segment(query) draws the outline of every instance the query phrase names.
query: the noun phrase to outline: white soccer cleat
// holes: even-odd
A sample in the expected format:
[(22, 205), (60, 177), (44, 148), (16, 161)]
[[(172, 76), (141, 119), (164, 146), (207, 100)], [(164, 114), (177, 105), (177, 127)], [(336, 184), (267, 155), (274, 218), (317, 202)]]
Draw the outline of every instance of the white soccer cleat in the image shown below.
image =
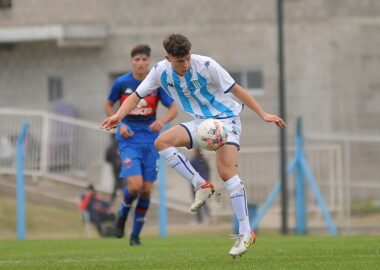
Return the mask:
[(252, 230), (249, 234), (241, 235), (237, 235), (233, 237), (233, 239), (237, 239), (234, 245), (229, 252), (233, 259), (234, 258), (237, 256), (241, 256), (245, 253), (246, 253), (249, 247), (256, 242), (256, 235)]
[(191, 212), (196, 212), (203, 204), (204, 206), (205, 201), (212, 196), (215, 190), (214, 186), (210, 183), (209, 182), (205, 182), (204, 184), (199, 187), (195, 194), (195, 198), (194, 201), (191, 206), (190, 209)]

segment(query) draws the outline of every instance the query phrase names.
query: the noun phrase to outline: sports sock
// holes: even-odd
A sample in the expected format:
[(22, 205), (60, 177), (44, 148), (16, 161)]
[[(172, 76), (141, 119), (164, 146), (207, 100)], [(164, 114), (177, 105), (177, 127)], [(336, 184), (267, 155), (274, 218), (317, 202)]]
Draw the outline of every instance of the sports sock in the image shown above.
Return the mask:
[(231, 202), (234, 213), (239, 222), (239, 234), (246, 234), (251, 232), (250, 222), (249, 221), (247, 201), (246, 193), (245, 188), (241, 180), (238, 175), (231, 178), (224, 183), (225, 188), (229, 191), (230, 195)]
[(120, 205), (120, 207), (118, 213), (120, 217), (127, 217), (128, 214), (131, 208), (133, 202), (136, 198), (137, 197), (129, 193), (128, 188), (126, 185), (124, 188), (124, 196), (123, 200)]
[(196, 188), (201, 185), (205, 183), (205, 181), (192, 166), (187, 158), (174, 147), (170, 147), (160, 151), (159, 152), (160, 155), (165, 158), (170, 167), (174, 169), (177, 173), (184, 177), (188, 182), (192, 183), (193, 187)]
[(139, 197), (138, 200), (135, 210), (134, 220), (132, 232), (131, 233), (131, 237), (138, 238), (140, 234), (142, 229), (145, 222), (145, 217), (150, 204), (150, 198), (144, 199)]

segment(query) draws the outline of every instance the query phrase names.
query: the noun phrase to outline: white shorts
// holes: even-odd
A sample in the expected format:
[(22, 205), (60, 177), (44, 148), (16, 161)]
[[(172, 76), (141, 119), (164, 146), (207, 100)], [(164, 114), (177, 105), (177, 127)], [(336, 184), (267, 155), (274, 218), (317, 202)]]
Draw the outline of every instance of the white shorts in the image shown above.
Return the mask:
[[(235, 145), (238, 149), (239, 151), (240, 147), (240, 143), (241, 125), (240, 117), (238, 116), (234, 116), (236, 117), (232, 117), (223, 119), (217, 119), (222, 122), (227, 129), (228, 131), (228, 138), (226, 144), (230, 144)], [(182, 126), (186, 129), (190, 138), (190, 144), (188, 148), (189, 149), (193, 148), (198, 147), (197, 141), (196, 138), (196, 132), (197, 128), (205, 119), (195, 119), (195, 120), (179, 124)]]

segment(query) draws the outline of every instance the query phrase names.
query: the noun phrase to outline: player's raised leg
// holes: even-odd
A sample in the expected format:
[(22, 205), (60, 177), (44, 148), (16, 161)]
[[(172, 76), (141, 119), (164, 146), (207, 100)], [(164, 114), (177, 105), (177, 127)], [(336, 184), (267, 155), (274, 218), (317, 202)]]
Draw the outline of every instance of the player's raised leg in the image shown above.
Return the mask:
[(192, 141), (189, 131), (183, 125), (177, 125), (163, 133), (155, 140), (155, 145), (160, 155), (164, 157), (170, 167), (192, 184), (196, 192), (194, 201), (190, 208), (191, 212), (196, 212), (214, 192), (214, 188), (213, 185), (205, 181), (192, 166), (186, 156), (179, 152), (176, 147), (191, 147)]
[(247, 198), (245, 188), (241, 179), (237, 174), (237, 162), (238, 150), (236, 145), (226, 144), (216, 151), (217, 160), (217, 166), (218, 172), (223, 181), (225, 187), (229, 193), (232, 206), (235, 215), (239, 222), (239, 233), (236, 238), (236, 242), (229, 252), (229, 254), (233, 257), (244, 254), (255, 241), (256, 237), (250, 226), (249, 216), (248, 215)]

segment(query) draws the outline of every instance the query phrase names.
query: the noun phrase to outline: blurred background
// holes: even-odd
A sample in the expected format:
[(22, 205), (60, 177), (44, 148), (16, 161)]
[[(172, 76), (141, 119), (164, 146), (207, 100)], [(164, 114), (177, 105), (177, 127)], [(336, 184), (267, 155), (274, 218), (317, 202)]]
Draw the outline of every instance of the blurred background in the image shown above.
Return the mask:
[[(278, 84), (277, 21), (276, 0), (195, 0), (189, 1), (141, 0), (0, 0), (0, 239), (16, 239), (16, 141), (25, 121), (30, 124), (25, 146), (25, 174), (27, 238), (88, 237), (88, 232), (82, 222), (78, 206), (78, 198), (88, 184), (92, 184), (108, 199), (113, 188), (112, 168), (105, 158), (106, 149), (111, 143), (110, 134), (97, 128), (105, 116), (103, 105), (113, 81), (117, 76), (129, 70), (130, 50), (138, 43), (150, 44), (152, 51), (152, 64), (165, 56), (162, 39), (171, 32), (185, 34), (193, 44), (192, 52), (212, 57), (228, 70), (237, 82), (249, 90), (267, 112), (278, 113)], [(380, 75), (380, 0), (284, 0), (284, 34), (288, 161), (293, 158), (296, 118), (302, 117), (306, 158), (340, 234), (380, 233)], [(239, 173), (247, 188), (249, 203), (252, 208), (261, 207), (279, 179), (279, 130), (263, 121), (256, 115), (247, 109), (240, 114), (243, 125), (239, 166)], [(168, 234), (198, 232), (202, 229), (192, 226), (195, 219), (188, 211), (192, 199), (189, 184), (167, 169), (165, 178), (168, 216)], [(211, 216), (202, 227), (215, 231), (230, 231), (232, 227), (232, 213), (229, 200), (210, 201)], [(311, 234), (329, 234), (321, 212), (310, 189), (306, 185), (307, 232)], [(281, 208), (278, 196), (259, 225), (262, 232), (281, 233)], [(155, 191), (144, 234), (158, 234), (158, 217), (159, 193)], [(291, 174), (288, 179), (289, 227), (292, 233), (295, 227), (294, 178)], [(220, 186), (212, 153), (205, 153), (211, 164), (211, 181)], [(171, 125), (189, 120), (187, 115), (181, 113)]]

